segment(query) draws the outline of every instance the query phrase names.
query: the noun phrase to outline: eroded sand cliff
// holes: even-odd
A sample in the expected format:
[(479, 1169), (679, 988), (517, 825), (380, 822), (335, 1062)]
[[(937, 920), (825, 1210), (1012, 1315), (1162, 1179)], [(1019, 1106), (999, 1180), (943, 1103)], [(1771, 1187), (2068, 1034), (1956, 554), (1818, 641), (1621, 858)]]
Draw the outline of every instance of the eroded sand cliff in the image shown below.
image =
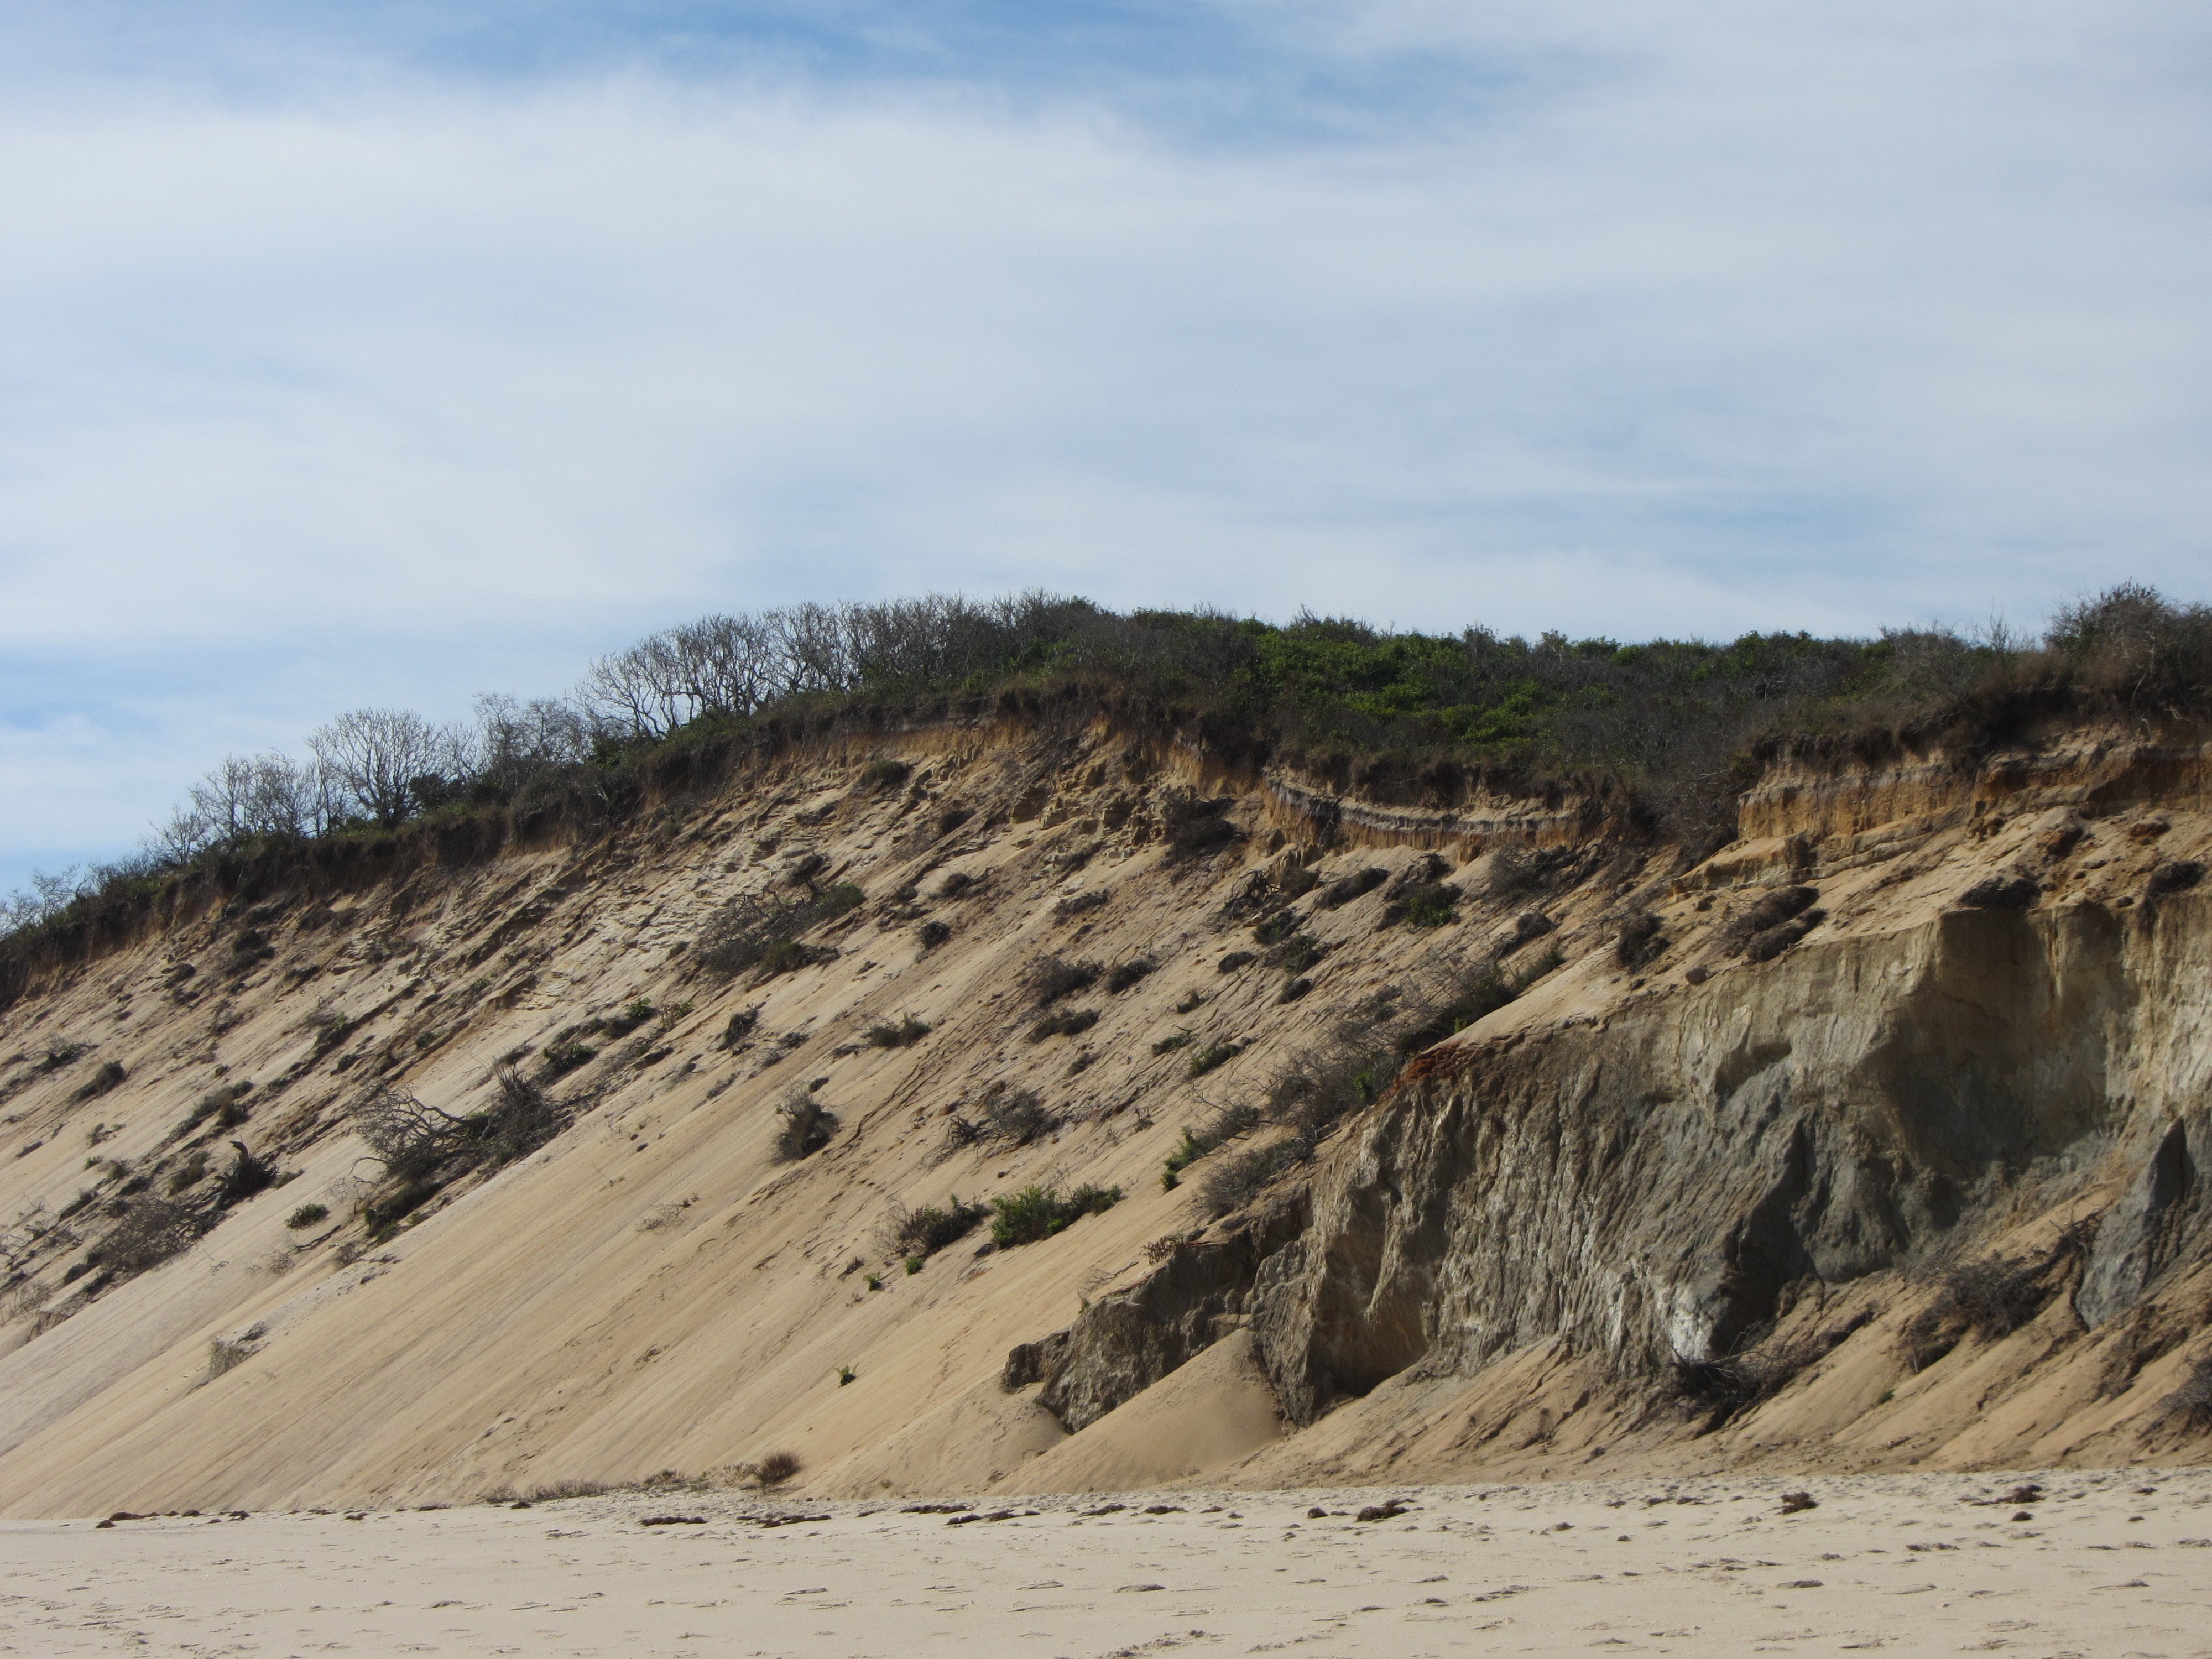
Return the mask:
[[(1743, 802), (1743, 839), (1696, 864), (1573, 801), (1503, 800), (1429, 811), (1362, 805), (1304, 781), (1226, 773), (1176, 745), (1013, 723), (795, 748), (599, 838), (484, 852), (418, 838), (386, 862), (200, 896), (30, 987), (0, 1018), (0, 1215), (11, 1218), (0, 1368), (0, 1504), (16, 1513), (443, 1500), (562, 1482), (723, 1474), (778, 1449), (804, 1461), (795, 1489), (832, 1494), (1490, 1478), (1752, 1466), (1872, 1469), (2201, 1460), (2212, 1420), (2173, 1403), (2206, 1354), (2209, 1030), (2206, 748), (2191, 738), (2081, 729), (2012, 753), (1778, 769)], [(1488, 963), (1521, 994), (1419, 1054), (1378, 1101), (1325, 1124), (1237, 1209), (1208, 1222), (1200, 1177), (1297, 1132), (1263, 1121), (1161, 1183), (1180, 1135)], [(503, 1056), (537, 1076), (561, 1041), (597, 1052), (544, 1086), (574, 1121), (526, 1158), (445, 1186), (368, 1243), (356, 1209), (392, 1194), (356, 1115), (374, 1082), (462, 1115), (492, 1099)], [(908, 1267), (884, 1231), (893, 1210), (1088, 1183), (1127, 1195), (1039, 1243), (988, 1251), (980, 1231)], [(88, 1258), (136, 1198), (222, 1180), (233, 1141), (289, 1178), (234, 1205), (185, 1253), (136, 1273)], [(804, 965), (726, 979), (701, 968), (696, 941), (732, 898), (851, 884), (864, 901), (806, 933)], [(834, 1115), (828, 1144), (793, 1163), (771, 1149), (794, 1091)], [(1048, 1006), (1030, 975), (1049, 956), (1101, 971)], [(991, 1133), (993, 1102), (1034, 1091), (1023, 1133)]]

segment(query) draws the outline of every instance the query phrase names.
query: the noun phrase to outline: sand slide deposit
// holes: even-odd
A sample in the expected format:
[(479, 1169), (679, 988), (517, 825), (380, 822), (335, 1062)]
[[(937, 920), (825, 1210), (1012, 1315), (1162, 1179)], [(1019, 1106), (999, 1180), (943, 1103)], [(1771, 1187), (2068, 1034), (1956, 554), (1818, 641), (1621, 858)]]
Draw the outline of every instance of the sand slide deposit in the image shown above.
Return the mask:
[(742, 1501), (726, 1495), (623, 1494), (513, 1508), (214, 1516), (0, 1523), (0, 1653), (299, 1656), (328, 1651), (538, 1656), (1138, 1655), (1170, 1650), (1405, 1656), (1599, 1652), (2189, 1656), (2212, 1653), (2212, 1473), (2139, 1470), (2026, 1475), (1588, 1482), (1476, 1487), (1038, 1498), (963, 1507)]

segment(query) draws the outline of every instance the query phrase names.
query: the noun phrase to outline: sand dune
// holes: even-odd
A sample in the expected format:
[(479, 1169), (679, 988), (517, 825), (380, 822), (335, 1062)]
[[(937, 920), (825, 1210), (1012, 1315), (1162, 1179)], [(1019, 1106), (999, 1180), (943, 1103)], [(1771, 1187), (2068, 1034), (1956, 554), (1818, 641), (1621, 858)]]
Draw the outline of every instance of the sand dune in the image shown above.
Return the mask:
[[(2212, 1653), (2212, 1472), (2133, 1470), (2081, 1474), (1568, 1483), (1528, 1486), (1001, 1500), (950, 1515), (885, 1505), (786, 1503), (724, 1494), (623, 1494), (536, 1505), (433, 1510), (0, 1523), (0, 1654), (298, 1654), (326, 1651), (544, 1656), (909, 1655), (1127, 1656), (1178, 1649), (1408, 1656), (1610, 1651), (2189, 1656)], [(1389, 1503), (1403, 1512), (1361, 1522), (1360, 1509)]]

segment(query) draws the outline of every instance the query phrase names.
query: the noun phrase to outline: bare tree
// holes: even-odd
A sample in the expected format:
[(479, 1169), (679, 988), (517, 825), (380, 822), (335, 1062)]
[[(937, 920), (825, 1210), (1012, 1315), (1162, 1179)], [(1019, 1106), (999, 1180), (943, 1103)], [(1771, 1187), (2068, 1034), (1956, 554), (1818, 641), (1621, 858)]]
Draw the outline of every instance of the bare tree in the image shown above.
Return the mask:
[(539, 778), (580, 763), (589, 757), (597, 734), (596, 722), (586, 710), (563, 699), (538, 698), (523, 703), (510, 696), (491, 693), (476, 700), (477, 727), (471, 766), (473, 779), (501, 799), (511, 799)]
[(410, 711), (369, 708), (348, 712), (310, 736), (309, 746), (349, 803), (362, 814), (386, 826), (402, 822), (419, 805), (441, 799), (466, 760), (453, 735)]

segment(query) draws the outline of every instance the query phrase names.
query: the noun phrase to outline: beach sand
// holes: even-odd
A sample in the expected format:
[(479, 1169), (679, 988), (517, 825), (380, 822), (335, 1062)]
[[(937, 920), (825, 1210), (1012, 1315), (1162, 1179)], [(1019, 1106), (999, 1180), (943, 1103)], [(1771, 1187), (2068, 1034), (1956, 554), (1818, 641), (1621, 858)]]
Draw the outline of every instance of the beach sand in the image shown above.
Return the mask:
[[(726, 1493), (630, 1492), (535, 1504), (406, 1511), (0, 1522), (0, 1654), (697, 1656), (1135, 1655), (1179, 1649), (1336, 1655), (1835, 1652), (2124, 1656), (2212, 1656), (2212, 1470), (2135, 1470), (1972, 1476), (1659, 1480), (1527, 1486), (1000, 1498), (955, 1514)], [(1404, 1512), (1361, 1522), (1358, 1511), (1395, 1500)], [(1802, 1492), (1815, 1505), (1787, 1512), (1786, 1494)]]

